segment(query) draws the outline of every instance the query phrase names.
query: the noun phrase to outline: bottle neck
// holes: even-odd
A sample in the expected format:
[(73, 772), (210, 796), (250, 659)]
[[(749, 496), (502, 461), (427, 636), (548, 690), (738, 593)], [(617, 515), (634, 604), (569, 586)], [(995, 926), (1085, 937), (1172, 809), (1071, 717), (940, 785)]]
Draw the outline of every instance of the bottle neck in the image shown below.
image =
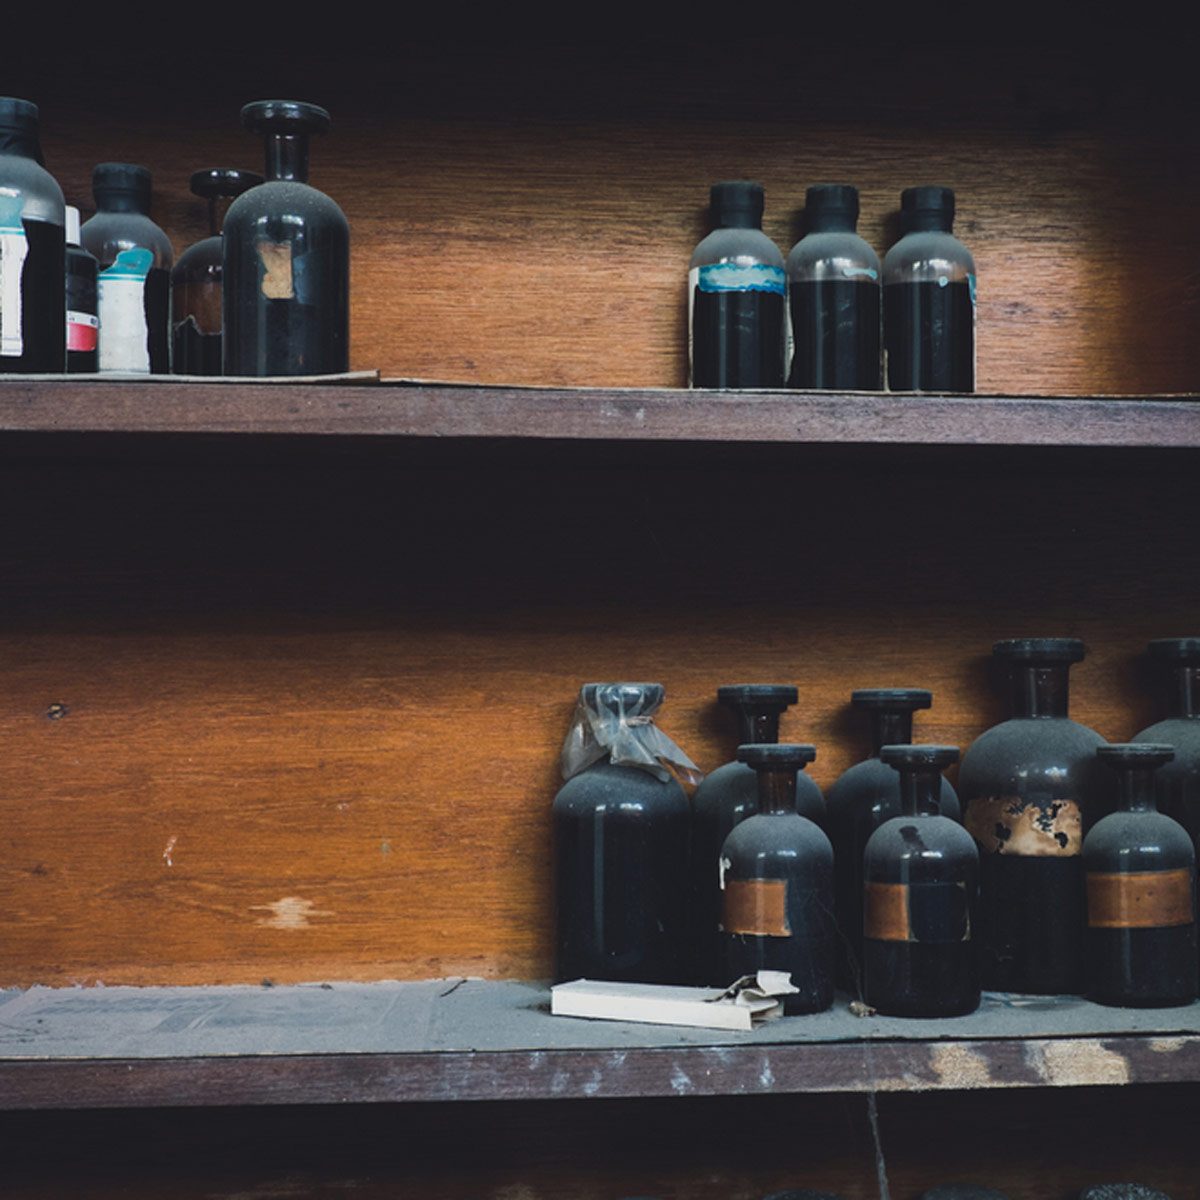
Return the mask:
[(806, 216), (806, 231), (812, 233), (835, 232), (855, 233), (857, 221), (843, 212), (813, 213)]
[(745, 229), (762, 230), (762, 217), (751, 213), (734, 211), (723, 213), (714, 223), (714, 229)]
[(16, 129), (0, 129), (0, 154), (4, 154), (30, 158), (40, 164), (43, 162), (38, 134), (30, 130)]
[(210, 232), (210, 236), (217, 236), (222, 233), (226, 215), (235, 197), (225, 196), (209, 197), (208, 204), (208, 211)]
[(1120, 771), (1120, 795), (1119, 806), (1122, 812), (1156, 812), (1154, 781), (1155, 768), (1133, 768)]
[(307, 135), (272, 133), (266, 136), (265, 174), (268, 180), (285, 180), (307, 182), (309, 166), (309, 139)]
[(1168, 694), (1168, 717), (1173, 718), (1195, 718), (1200, 717), (1198, 709), (1200, 702), (1200, 667), (1192, 664), (1182, 664), (1173, 668), (1171, 673), (1172, 679)]
[(1012, 715), (1016, 718), (1064, 718), (1068, 716), (1069, 693), (1069, 664), (1037, 665), (1039, 664), (1017, 665), (1012, 669), (1010, 698)]
[(872, 713), (872, 757), (879, 757), (881, 749), (884, 745), (912, 744), (913, 714), (909, 711), (877, 710)]
[(740, 744), (776, 744), (779, 740), (779, 732), (780, 714), (778, 710), (765, 711), (758, 709), (741, 708), (738, 713), (740, 726)]
[(906, 816), (937, 815), (940, 811), (941, 773), (936, 768), (921, 768), (917, 769), (900, 769), (900, 785), (902, 809)]
[(902, 217), (905, 233), (922, 232), (939, 232), (951, 234), (953, 227), (953, 219), (948, 217), (944, 214), (935, 212), (907, 212)]
[(97, 207), (98, 211), (109, 213), (135, 213), (148, 216), (148, 206), (137, 194), (125, 193), (109, 193), (96, 198)]
[(760, 813), (775, 814), (794, 812), (796, 807), (797, 773), (795, 766), (777, 769), (759, 769), (758, 780), (759, 809)]

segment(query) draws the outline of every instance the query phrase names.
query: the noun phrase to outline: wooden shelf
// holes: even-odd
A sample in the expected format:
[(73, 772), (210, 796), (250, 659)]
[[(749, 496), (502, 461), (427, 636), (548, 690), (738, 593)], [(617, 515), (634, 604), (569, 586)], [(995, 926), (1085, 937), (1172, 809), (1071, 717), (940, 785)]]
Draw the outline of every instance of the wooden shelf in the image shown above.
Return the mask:
[(0, 997), (0, 1108), (106, 1107), (699, 1096), (1110, 1085), (1200, 1081), (1200, 1005), (1154, 1012), (1107, 1009), (1073, 998), (992, 996), (970, 1017), (933, 1022), (854, 1016), (842, 1000), (828, 1013), (773, 1022), (747, 1034), (550, 1017), (545, 988), (514, 982), (437, 980), (424, 982), (263, 987), (32, 989)]
[(555, 389), (414, 383), (346, 384), (79, 380), (42, 378), (0, 381), (0, 433), (47, 434), (159, 434), (339, 436), (391, 438), (567, 440), (582, 441), (1200, 448), (1200, 397), (1021, 397), (594, 389)]

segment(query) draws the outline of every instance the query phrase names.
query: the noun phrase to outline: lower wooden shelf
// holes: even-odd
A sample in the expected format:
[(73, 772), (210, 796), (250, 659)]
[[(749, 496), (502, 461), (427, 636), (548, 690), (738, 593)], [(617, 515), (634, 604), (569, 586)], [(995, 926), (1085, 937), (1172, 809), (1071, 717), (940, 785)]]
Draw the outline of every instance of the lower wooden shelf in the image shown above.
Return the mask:
[(1109, 1010), (1078, 999), (990, 995), (972, 1016), (934, 1022), (854, 1016), (843, 999), (827, 1014), (773, 1021), (752, 1032), (732, 1033), (550, 1017), (545, 987), (517, 982), (439, 980), (414, 983), (326, 984), (273, 987), (34, 989), (0, 993), (0, 1108), (76, 1108), (502, 1100), (924, 1091), (1200, 1081), (1200, 1004), (1168, 1010)]

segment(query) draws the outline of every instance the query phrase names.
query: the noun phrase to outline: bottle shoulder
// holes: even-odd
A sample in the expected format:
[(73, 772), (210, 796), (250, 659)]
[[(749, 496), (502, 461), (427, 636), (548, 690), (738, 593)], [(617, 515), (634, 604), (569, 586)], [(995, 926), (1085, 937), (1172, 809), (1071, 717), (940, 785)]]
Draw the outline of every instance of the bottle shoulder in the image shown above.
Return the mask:
[(974, 259), (967, 247), (951, 234), (937, 231), (919, 231), (907, 234), (890, 248), (883, 261), (882, 272), (885, 283), (916, 282), (963, 282), (976, 274)]
[(833, 861), (832, 843), (816, 822), (795, 812), (784, 813), (757, 813), (737, 824), (727, 837), (721, 852), (723, 857), (732, 861), (784, 854), (806, 860)]
[(0, 184), (8, 196), (14, 191), (20, 196), (22, 216), (28, 220), (38, 220), (65, 227), (65, 200), (61, 187), (49, 171), (33, 159), (20, 154), (1, 154), (0, 159)]
[(171, 274), (172, 283), (178, 284), (190, 282), (196, 282), (212, 278), (214, 270), (219, 277), (222, 263), (223, 244), (221, 236), (210, 236), (189, 246), (181, 253), (176, 261)]
[(144, 247), (154, 253), (154, 268), (170, 268), (174, 260), (173, 247), (165, 232), (149, 217), (141, 213), (118, 213), (98, 212), (81, 226), (81, 245), (96, 257), (102, 270), (111, 265), (121, 251)]
[(1040, 764), (1067, 756), (1074, 760), (1082, 758), (1094, 758), (1096, 748), (1105, 744), (1105, 739), (1093, 730), (1067, 718), (1012, 718), (990, 728), (976, 738), (963, 756), (959, 774), (960, 784), (978, 769), (992, 766), (992, 760), (1002, 759), (1016, 769), (1028, 764)]
[(797, 282), (846, 280), (868, 284), (878, 284), (881, 270), (879, 258), (871, 246), (857, 233), (843, 232), (810, 233), (795, 244), (788, 256), (786, 264), (789, 279)]
[(711, 232), (697, 245), (690, 261), (690, 269), (726, 262), (735, 262), (744, 265), (760, 264), (784, 268), (784, 258), (778, 247), (759, 229), (719, 229)]
[(648, 816), (678, 814), (686, 817), (689, 811), (688, 799), (682, 787), (675, 779), (661, 780), (647, 771), (632, 767), (619, 766), (600, 761), (565, 782), (556, 795), (553, 806), (555, 814), (561, 816), (577, 815), (602, 809), (634, 819)]
[(1138, 865), (1152, 866), (1154, 860), (1164, 858), (1177, 862), (1195, 863), (1195, 852), (1191, 836), (1176, 820), (1158, 811), (1118, 811), (1102, 817), (1087, 834), (1083, 843), (1083, 857), (1094, 865), (1097, 859), (1120, 860), (1128, 864), (1127, 869), (1137, 869)]
[(327, 194), (308, 184), (292, 180), (270, 180), (245, 192), (233, 201), (226, 213), (224, 221), (224, 234), (227, 240), (250, 234), (256, 226), (287, 219), (286, 224), (292, 227), (315, 224), (338, 228), (349, 234), (349, 224), (340, 206)]
[(890, 818), (877, 828), (867, 841), (865, 853), (868, 860), (885, 859), (889, 860), (934, 858), (939, 857), (978, 859), (978, 851), (974, 838), (955, 819), (942, 815), (904, 815)]

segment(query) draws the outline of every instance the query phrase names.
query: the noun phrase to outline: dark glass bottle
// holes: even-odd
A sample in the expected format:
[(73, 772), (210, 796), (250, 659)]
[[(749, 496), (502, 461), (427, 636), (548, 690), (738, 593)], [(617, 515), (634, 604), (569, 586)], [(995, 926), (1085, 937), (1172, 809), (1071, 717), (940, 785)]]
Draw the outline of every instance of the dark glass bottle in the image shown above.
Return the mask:
[[(857, 995), (861, 988), (863, 912), (863, 856), (870, 837), (884, 822), (903, 813), (899, 774), (879, 758), (883, 745), (911, 743), (914, 711), (932, 706), (932, 694), (928, 690), (907, 688), (858, 689), (851, 694), (851, 704), (869, 713), (871, 725), (870, 757), (846, 770), (828, 791), (826, 828), (834, 848), (837, 867), (835, 874), (836, 907), (839, 942), (836, 956), (838, 984)], [(956, 822), (961, 814), (958, 799), (951, 784), (940, 776), (940, 813)]]
[(980, 847), (981, 869), (979, 921), (976, 935), (984, 989), (1042, 994), (1079, 993), (1084, 987), (1083, 955), (1086, 918), (1082, 850), (1084, 834), (1112, 807), (1113, 786), (1094, 753), (1105, 742), (1097, 733), (1068, 719), (1069, 668), (1085, 656), (1084, 643), (1072, 638), (1010, 639), (996, 643), (993, 653), (1010, 667), (1012, 718), (984, 732), (967, 751), (959, 770), (958, 789), (964, 808), (964, 824)]
[(947, 1017), (973, 1012), (980, 1003), (980, 986), (971, 933), (978, 892), (979, 856), (971, 835), (956, 822), (940, 813), (940, 783), (943, 771), (959, 759), (958, 747), (923, 745), (883, 746), (881, 760), (897, 771), (902, 795), (903, 815), (891, 818), (872, 834), (864, 854), (864, 1000), (886, 1016)]
[(783, 386), (786, 349), (786, 276), (783, 256), (775, 244), (761, 231), (765, 189), (750, 181), (727, 181), (715, 184), (709, 193), (713, 231), (696, 246), (689, 267), (689, 386), (700, 388), (777, 388)]
[(349, 226), (338, 204), (308, 184), (309, 136), (330, 129), (330, 114), (312, 103), (270, 100), (247, 104), (241, 111), (243, 125), (265, 136), (267, 182), (243, 194), (230, 205), (224, 224), (224, 370), (227, 375), (256, 376), (314, 375), (347, 372), (349, 360)]
[(1150, 656), (1165, 678), (1164, 696), (1166, 717), (1136, 735), (1131, 741), (1169, 744), (1175, 748), (1175, 758), (1155, 771), (1156, 798), (1159, 811), (1179, 822), (1189, 833), (1200, 857), (1200, 636), (1151, 640), (1148, 647)]
[(76, 207), (66, 206), (66, 368), (69, 373), (95, 373), (98, 368), (98, 264), (94, 256), (82, 248), (80, 241), (80, 214)]
[(101, 373), (169, 373), (169, 279), (174, 253), (168, 237), (150, 217), (152, 186), (150, 173), (145, 167), (124, 163), (100, 163), (93, 170), (93, 193), (98, 212), (81, 227), (82, 244), (98, 261), (99, 365)]
[[(735, 760), (709, 773), (692, 797), (692, 914), (695, 928), (696, 982), (720, 987), (728, 984), (720, 926), (721, 909), (720, 868), (721, 847), (736, 824), (758, 811), (758, 779), (754, 768)], [(718, 702), (736, 712), (739, 723), (739, 744), (770, 744), (778, 742), (780, 714), (798, 701), (797, 688), (787, 685), (745, 684), (719, 687)], [(822, 825), (826, 809), (819, 786), (803, 773), (797, 778), (796, 805), (798, 813)]]
[(951, 233), (956, 208), (953, 190), (942, 187), (917, 187), (904, 190), (901, 200), (902, 237), (885, 256), (883, 267), (883, 305), (888, 388), (892, 391), (974, 392), (975, 382), (976, 271), (971, 253)]
[(819, 185), (807, 188), (805, 214), (806, 234), (791, 251), (786, 263), (793, 347), (788, 386), (801, 389), (880, 390), (882, 383), (881, 346), (881, 276), (879, 259), (872, 248), (856, 232), (859, 209), (858, 189), (845, 185)]
[(65, 371), (65, 207), (62, 189), (42, 165), (37, 106), (26, 100), (0, 96), (0, 373), (52, 373)]
[(225, 215), (233, 199), (264, 181), (257, 173), (231, 168), (213, 168), (193, 173), (190, 183), (191, 192), (207, 200), (210, 236), (194, 244), (181, 254), (171, 273), (172, 299), (172, 369), (174, 374), (216, 376), (222, 374), (222, 274), (223, 258), (222, 227)]
[(1195, 899), (1196, 857), (1191, 838), (1178, 822), (1156, 811), (1154, 772), (1171, 761), (1175, 753), (1171, 746), (1144, 743), (1100, 746), (1096, 754), (1118, 773), (1120, 809), (1098, 821), (1086, 836), (1083, 847), (1087, 900), (1087, 997), (1099, 1003), (1127, 1007), (1187, 1005), (1197, 998), (1198, 974)]
[(722, 925), (728, 981), (765, 969), (787, 971), (798, 992), (785, 998), (784, 1010), (787, 1014), (818, 1012), (831, 1007), (834, 993), (833, 851), (827, 836), (814, 822), (796, 812), (796, 774), (816, 757), (812, 745), (769, 744), (739, 746), (738, 759), (754, 768), (759, 774), (759, 811), (734, 827), (721, 850)]
[[(686, 792), (674, 778), (664, 779), (642, 767), (615, 765), (607, 755), (568, 779), (554, 800), (557, 949), (556, 978), (560, 981), (587, 979), (656, 983), (680, 983), (686, 958), (689, 808)], [(588, 684), (581, 690), (580, 705), (594, 721), (650, 717), (663, 701), (664, 687), (655, 683)]]

